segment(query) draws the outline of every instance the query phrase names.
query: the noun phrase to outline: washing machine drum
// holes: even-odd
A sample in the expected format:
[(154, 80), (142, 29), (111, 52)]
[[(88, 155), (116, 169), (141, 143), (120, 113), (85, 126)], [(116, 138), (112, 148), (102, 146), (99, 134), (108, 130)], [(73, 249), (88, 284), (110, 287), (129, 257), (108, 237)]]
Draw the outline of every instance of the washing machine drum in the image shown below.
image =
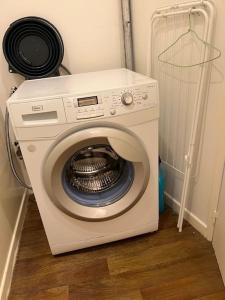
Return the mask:
[[(66, 168), (66, 178), (70, 185), (74, 189), (74, 193), (77, 190), (82, 192), (91, 193), (99, 193), (109, 189), (113, 187), (120, 178), (122, 174), (125, 164), (125, 160), (118, 156), (114, 150), (110, 146), (106, 145), (95, 145), (90, 147), (90, 146), (80, 150), (71, 157)], [(90, 203), (90, 205), (96, 205), (96, 203)]]
[(131, 134), (121, 130), (113, 128), (90, 128), (73, 134), (59, 141), (51, 150), (45, 161), (43, 171), (44, 184), (51, 200), (62, 210), (71, 216), (92, 221), (104, 220), (115, 217), (123, 213), (132, 207), (142, 196), (146, 188), (149, 177), (150, 168), (147, 154), (138, 138)]
[(106, 144), (100, 145), (93, 145), (83, 148), (71, 156), (67, 162), (63, 171), (63, 185), (65, 190), (71, 199), (82, 205), (92, 207), (103, 207), (111, 204), (121, 199), (123, 195), (127, 193), (133, 182), (134, 176), (134, 168), (132, 164), (121, 157), (114, 151), (110, 145)]

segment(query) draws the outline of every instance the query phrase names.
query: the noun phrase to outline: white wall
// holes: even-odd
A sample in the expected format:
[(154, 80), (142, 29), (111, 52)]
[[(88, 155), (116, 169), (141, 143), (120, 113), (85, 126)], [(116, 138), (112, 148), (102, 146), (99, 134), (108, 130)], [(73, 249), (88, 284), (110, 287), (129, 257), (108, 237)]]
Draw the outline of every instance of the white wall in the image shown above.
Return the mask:
[[(199, 220), (206, 229), (206, 234), (210, 239), (212, 233), (207, 232), (210, 226), (211, 213), (213, 206), (215, 209), (215, 200), (217, 196), (218, 188), (218, 183), (220, 179), (224, 157), (224, 153), (221, 153), (221, 143), (224, 138), (224, 133), (222, 130), (222, 124), (225, 117), (225, 96), (224, 89), (225, 57), (224, 21), (225, 15), (225, 7), (224, 0), (214, 0), (218, 12), (217, 17), (215, 37), (215, 45), (221, 49), (222, 53), (222, 57), (214, 63), (206, 118), (206, 125), (204, 135), (203, 151), (201, 156), (200, 171), (194, 190), (194, 193), (188, 204), (189, 209)], [(146, 58), (150, 19), (155, 9), (164, 6), (184, 2), (181, 0), (132, 0), (132, 9), (135, 59), (136, 72), (146, 73)]]
[[(120, 0), (67, 0), (62, 2), (54, 0), (22, 0), (18, 1), (4, 1), (4, 5), (1, 6), (0, 41), (1, 44), (5, 32), (11, 22), (19, 18), (27, 16), (37, 16), (45, 18), (54, 24), (61, 33), (65, 47), (64, 64), (74, 73), (121, 67), (124, 63), (123, 43), (121, 14), (120, 7)], [(9, 168), (3, 137), (3, 118), (1, 114), (0, 119), (0, 154), (1, 158), (0, 171), (0, 255), (0, 282), (5, 264), (8, 251), (21, 201), (21, 192), (18, 192), (18, 187), (15, 183)], [(0, 108), (4, 111), (5, 105), (11, 86), (16, 85), (24, 79), (21, 76), (9, 73), (7, 64), (4, 58), (3, 52), (0, 49)]]
[[(67, 0), (63, 2), (52, 0), (36, 0), (32, 1), (28, 0), (23, 0), (19, 1), (4, 1), (4, 6), (1, 7), (0, 38), (1, 42), (5, 31), (11, 22), (21, 17), (30, 16), (37, 16), (45, 18), (54, 24), (61, 34), (63, 39), (65, 48), (64, 63), (74, 73), (75, 73), (120, 67), (123, 63), (122, 23), (121, 19), (120, 0)], [(8, 67), (5, 61), (2, 50), (0, 53), (0, 96), (1, 106), (7, 97), (9, 89), (12, 85), (21, 80), (20, 76), (13, 75), (8, 73)]]

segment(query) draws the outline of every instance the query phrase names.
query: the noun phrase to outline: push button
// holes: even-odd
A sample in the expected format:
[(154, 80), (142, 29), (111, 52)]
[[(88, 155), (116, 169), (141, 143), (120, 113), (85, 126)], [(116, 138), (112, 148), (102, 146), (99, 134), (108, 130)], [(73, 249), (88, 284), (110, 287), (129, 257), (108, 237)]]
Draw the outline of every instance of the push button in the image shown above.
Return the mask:
[(111, 109), (110, 112), (111, 115), (115, 115), (116, 113), (116, 109)]

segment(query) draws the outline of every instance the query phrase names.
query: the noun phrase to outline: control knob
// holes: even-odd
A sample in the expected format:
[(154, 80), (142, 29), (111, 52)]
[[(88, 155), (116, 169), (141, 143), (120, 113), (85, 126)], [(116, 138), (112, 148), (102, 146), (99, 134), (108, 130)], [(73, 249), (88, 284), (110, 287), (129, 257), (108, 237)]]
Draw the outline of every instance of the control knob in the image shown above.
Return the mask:
[(122, 103), (125, 105), (131, 105), (133, 102), (133, 97), (132, 93), (128, 92), (127, 92), (123, 94), (121, 98)]

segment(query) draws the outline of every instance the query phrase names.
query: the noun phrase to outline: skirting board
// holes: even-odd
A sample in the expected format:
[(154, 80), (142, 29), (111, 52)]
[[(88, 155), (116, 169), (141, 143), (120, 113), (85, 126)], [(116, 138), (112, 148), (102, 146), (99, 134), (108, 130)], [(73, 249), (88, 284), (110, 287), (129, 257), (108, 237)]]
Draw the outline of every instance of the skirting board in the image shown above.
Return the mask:
[(4, 270), (2, 280), (0, 284), (0, 300), (6, 300), (8, 297), (10, 290), (11, 283), (15, 264), (19, 245), (22, 229), (24, 221), (27, 208), (27, 204), (29, 196), (29, 193), (26, 189), (23, 194), (22, 199), (17, 218), (9, 249), (8, 254), (6, 261)]
[[(207, 225), (203, 222), (195, 215), (187, 209), (185, 209), (184, 218), (187, 222), (188, 222), (198, 231), (205, 237), (207, 238)], [(180, 204), (177, 200), (167, 193), (165, 193), (165, 196), (167, 205), (171, 207), (175, 212), (179, 213), (180, 205)]]

